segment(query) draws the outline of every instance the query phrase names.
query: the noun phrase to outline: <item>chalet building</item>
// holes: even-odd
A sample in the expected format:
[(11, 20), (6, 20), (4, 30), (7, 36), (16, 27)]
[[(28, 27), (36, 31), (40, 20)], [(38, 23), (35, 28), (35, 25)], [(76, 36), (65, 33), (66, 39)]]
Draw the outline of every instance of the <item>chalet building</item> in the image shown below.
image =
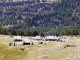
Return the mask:
[(59, 39), (55, 36), (45, 36), (44, 40), (45, 38), (45, 41), (57, 41)]
[(32, 42), (28, 39), (23, 39), (23, 45), (30, 45), (31, 43)]
[(17, 46), (24, 44), (23, 43), (22, 37), (20, 36), (14, 36), (14, 45)]

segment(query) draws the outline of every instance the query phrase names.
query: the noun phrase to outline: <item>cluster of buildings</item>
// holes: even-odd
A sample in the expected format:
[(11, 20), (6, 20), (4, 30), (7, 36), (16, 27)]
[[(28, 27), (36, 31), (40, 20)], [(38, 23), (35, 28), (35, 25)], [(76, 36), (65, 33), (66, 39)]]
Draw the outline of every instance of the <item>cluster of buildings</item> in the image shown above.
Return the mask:
[(46, 37), (37, 36), (31, 39), (27, 38), (27, 39), (22, 38), (22, 36), (13, 36), (14, 38), (14, 40), (10, 42), (9, 43), (10, 46), (16, 46), (29, 45), (33, 45), (38, 43), (39, 44), (43, 44), (47, 41), (58, 41), (63, 42), (67, 41), (66, 37), (62, 37), (52, 36), (44, 36)]

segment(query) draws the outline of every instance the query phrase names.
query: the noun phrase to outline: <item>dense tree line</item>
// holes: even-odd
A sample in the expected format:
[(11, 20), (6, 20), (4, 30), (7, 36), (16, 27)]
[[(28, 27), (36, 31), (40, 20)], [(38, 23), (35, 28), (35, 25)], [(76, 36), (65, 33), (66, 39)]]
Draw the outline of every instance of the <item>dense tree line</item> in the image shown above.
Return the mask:
[(19, 29), (15, 29), (11, 31), (7, 31), (9, 30), (1, 27), (0, 28), (0, 34), (9, 35), (14, 35), (27, 36), (34, 36), (39, 35), (44, 36), (44, 33), (36, 30), (33, 31), (29, 30), (25, 30)]
[[(44, 37), (45, 33), (44, 35), (44, 32), (42, 32), (35, 30), (25, 30), (19, 29), (15, 29), (9, 32), (8, 29), (7, 29), (0, 27), (0, 34), (9, 35), (14, 35), (27, 36), (34, 36), (39, 35)], [(51, 32), (52, 34), (57, 36), (62, 35), (80, 35), (80, 31), (76, 28), (70, 29), (72, 28), (67, 28), (63, 30), (58, 33), (59, 32)]]
[(78, 29), (75, 28), (73, 29), (68, 28), (64, 30), (59, 34), (64, 35), (79, 35), (79, 33), (80, 33)]
[(0, 27), (0, 34), (8, 35), (6, 34), (8, 34), (8, 30), (4, 28)]
[(33, 31), (27, 30), (23, 31), (25, 30), (12, 30), (11, 33), (11, 35), (15, 35), (28, 36), (34, 36), (39, 35), (44, 36), (44, 33), (42, 32), (36, 31), (38, 30)]

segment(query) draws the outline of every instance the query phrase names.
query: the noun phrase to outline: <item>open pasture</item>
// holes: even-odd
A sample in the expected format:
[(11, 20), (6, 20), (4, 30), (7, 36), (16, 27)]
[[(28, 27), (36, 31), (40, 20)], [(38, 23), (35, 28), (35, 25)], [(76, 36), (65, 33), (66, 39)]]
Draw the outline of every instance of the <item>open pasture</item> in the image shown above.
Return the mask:
[[(21, 49), (20, 51), (20, 47), (23, 47), (21, 46), (9, 46), (9, 42), (13, 40), (13, 38), (11, 38), (11, 37), (7, 35), (8, 36), (4, 35), (0, 35), (0, 60), (80, 60), (80, 37), (78, 36), (65, 36), (70, 40), (67, 42), (55, 42), (57, 41), (53, 42), (54, 41), (50, 42), (48, 42), (45, 46), (45, 44), (31, 45), (27, 45), (23, 46), (24, 48), (23, 52)], [(25, 38), (31, 38), (29, 37), (22, 37)]]

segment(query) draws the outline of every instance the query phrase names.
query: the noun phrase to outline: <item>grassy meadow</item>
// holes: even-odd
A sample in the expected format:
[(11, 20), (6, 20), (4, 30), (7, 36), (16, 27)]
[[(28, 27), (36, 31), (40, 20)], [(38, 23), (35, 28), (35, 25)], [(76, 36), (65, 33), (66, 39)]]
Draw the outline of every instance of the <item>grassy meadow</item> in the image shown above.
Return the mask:
[[(13, 38), (11, 38), (11, 37), (7, 35), (8, 36), (4, 35), (0, 35), (0, 60), (80, 60), (80, 37), (78, 36), (67, 36), (67, 37), (69, 41), (67, 42), (47, 42), (47, 43), (45, 46), (44, 44), (32, 45), (23, 46), (24, 47), (24, 51), (21, 51), (20, 48), (21, 46), (9, 46), (9, 42), (13, 40)], [(27, 37), (22, 37), (25, 38), (29, 38)]]

